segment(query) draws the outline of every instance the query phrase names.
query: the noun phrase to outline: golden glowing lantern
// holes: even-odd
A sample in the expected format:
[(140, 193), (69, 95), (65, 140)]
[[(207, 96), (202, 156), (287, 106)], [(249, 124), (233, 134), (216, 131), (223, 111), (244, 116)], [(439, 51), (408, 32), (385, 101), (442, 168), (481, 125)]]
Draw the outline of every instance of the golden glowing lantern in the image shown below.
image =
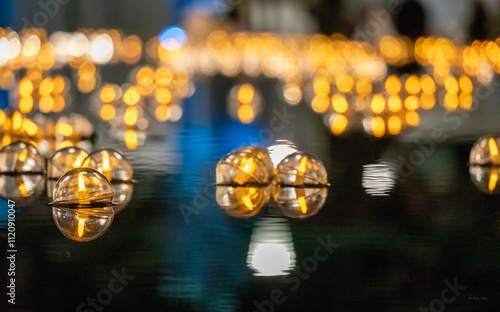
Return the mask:
[(485, 136), (478, 139), (473, 146), (470, 153), (469, 161), (471, 165), (500, 165), (500, 157), (499, 150), (500, 138), (492, 136)]
[(273, 176), (274, 165), (267, 150), (259, 147), (249, 146), (251, 147), (241, 147), (224, 156), (218, 163), (216, 169), (216, 182), (220, 185), (262, 185), (270, 183)]
[(98, 171), (90, 168), (77, 168), (69, 171), (60, 177), (55, 185), (52, 196), (52, 205), (56, 207), (75, 208), (91, 208), (109, 206), (112, 204), (112, 200), (114, 196), (114, 192), (109, 181)]
[(84, 161), (82, 166), (95, 169), (101, 173), (111, 182), (130, 182), (133, 178), (133, 169), (130, 163), (125, 156), (118, 151), (113, 149), (102, 149), (91, 152)]
[(311, 217), (317, 214), (323, 206), (327, 197), (327, 187), (300, 187), (282, 186), (278, 185), (273, 192), (273, 197), (285, 216), (292, 218), (302, 219)]
[(85, 242), (95, 240), (104, 234), (110, 226), (114, 217), (114, 213), (111, 206), (106, 206), (108, 207), (74, 209), (62, 207), (53, 207), (52, 212), (53, 218), (57, 228), (66, 237), (72, 240), (80, 242)]
[(45, 170), (45, 160), (33, 144), (25, 142), (20, 141), (9, 144), (0, 150), (0, 173), (19, 174), (43, 174)]
[(228, 215), (235, 218), (247, 218), (252, 217), (259, 213), (264, 205), (267, 203), (270, 197), (270, 191), (271, 185), (266, 186), (217, 186), (216, 191), (216, 200), (220, 208)]
[(18, 205), (26, 206), (30, 203), (36, 199), (43, 189), (43, 184), (44, 178), (43, 174), (22, 174), (10, 175), (0, 174), (0, 197), (7, 199), (15, 200), (17, 206)]
[(76, 147), (65, 147), (55, 152), (48, 161), (47, 168), (47, 178), (54, 179), (58, 178), (68, 171), (82, 166), (84, 161), (88, 155), (86, 151), (80, 148)]
[(287, 156), (280, 162), (276, 168), (276, 181), (278, 185), (291, 186), (323, 186), (328, 185), (327, 178), (327, 172), (321, 160), (316, 156), (309, 153), (298, 151)]

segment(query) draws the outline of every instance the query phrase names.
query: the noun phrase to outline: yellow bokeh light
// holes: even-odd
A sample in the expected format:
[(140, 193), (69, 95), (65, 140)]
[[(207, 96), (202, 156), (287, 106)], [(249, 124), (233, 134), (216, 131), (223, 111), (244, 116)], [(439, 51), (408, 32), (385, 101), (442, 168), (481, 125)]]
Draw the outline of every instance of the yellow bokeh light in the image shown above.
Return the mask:
[(405, 116), (406, 123), (411, 126), (415, 126), (419, 125), (420, 121), (420, 118), (417, 112), (413, 111), (409, 111), (411, 112), (407, 112)]
[(20, 112), (16, 111), (15, 111), (12, 116), (12, 126), (13, 130), (18, 130), (21, 128), (22, 122), (22, 116)]
[(33, 136), (36, 134), (38, 129), (35, 123), (34, 123), (30, 120), (26, 118), (23, 120), (22, 126), (23, 128), (29, 136)]
[(155, 110), (155, 116), (158, 121), (165, 121), (169, 119), (171, 114), (171, 110), (170, 106), (166, 105), (158, 105), (156, 109)]
[(337, 113), (342, 113), (346, 112), (348, 108), (348, 104), (345, 98), (342, 94), (334, 94), (331, 99), (333, 108)]
[(134, 105), (140, 100), (141, 96), (140, 92), (138, 91), (137, 87), (133, 86), (131, 86), (131, 87), (127, 89), (123, 96), (123, 99), (126, 104), (130, 105)]
[(254, 87), (249, 84), (242, 84), (238, 91), (238, 101), (243, 104), (249, 104), (253, 101), (254, 97)]
[(356, 91), (359, 95), (364, 96), (368, 96), (372, 91), (372, 84), (370, 80), (366, 79), (359, 79), (356, 84)]
[(109, 104), (106, 104), (102, 106), (100, 113), (100, 115), (102, 119), (107, 121), (112, 120), (115, 116), (115, 109), (113, 105)]
[(138, 117), (138, 111), (136, 107), (135, 106), (131, 106), (127, 108), (124, 117), (124, 121), (128, 126), (132, 126), (136, 124)]
[(40, 111), (45, 112), (49, 112), (53, 110), (55, 104), (54, 100), (52, 96), (48, 95), (49, 96), (44, 96), (40, 98), (39, 103), (39, 107)]
[(413, 95), (409, 96), (404, 100), (404, 105), (407, 110), (412, 111), (413, 111), (419, 108), (419, 100), (417, 96)]
[(22, 79), (19, 84), (19, 94), (24, 97), (30, 96), (32, 94), (33, 90), (33, 85), (30, 79), (25, 77), (25, 78)]
[(459, 97), (459, 104), (462, 109), (469, 110), (471, 109), (473, 103), (473, 99), (471, 94), (463, 92), (462, 92)]
[(57, 123), (56, 126), (56, 132), (66, 137), (70, 137), (73, 133), (73, 129), (72, 126), (64, 123)]
[(390, 95), (388, 98), (387, 102), (389, 110), (392, 112), (397, 112), (401, 111), (402, 107), (402, 103), (401, 98), (397, 95)]
[(423, 93), (420, 97), (420, 107), (426, 110), (431, 109), (434, 107), (435, 103), (435, 96), (434, 94)]
[(54, 104), (52, 110), (54, 112), (58, 112), (62, 111), (65, 107), (66, 102), (63, 96), (59, 95), (55, 94), (57, 95), (53, 95)]
[(387, 126), (389, 134), (396, 135), (400, 133), (402, 125), (401, 119), (397, 116), (391, 116), (388, 120)]
[(328, 96), (326, 95), (322, 96), (318, 95), (313, 98), (311, 105), (313, 109), (316, 113), (324, 113), (328, 109), (330, 102), (330, 100)]
[(450, 93), (446, 93), (445, 97), (444, 98), (444, 105), (445, 109), (450, 110), (450, 111), (455, 110), (458, 106), (459, 102), (458, 97), (456, 94)]
[(65, 87), (65, 81), (63, 77), (61, 76), (56, 76), (53, 80), (53, 88), (52, 93), (55, 94), (59, 94), (63, 92)]
[(132, 130), (127, 130), (124, 135), (124, 138), (127, 148), (132, 150), (137, 148), (138, 144), (138, 137), (136, 132)]
[(156, 70), (155, 75), (155, 81), (158, 86), (168, 86), (172, 80), (173, 76), (173, 75), (172, 71), (167, 68), (163, 67), (160, 67)]
[(316, 95), (323, 96), (328, 96), (330, 91), (330, 85), (327, 79), (322, 77), (316, 77), (313, 83), (313, 88)]
[(399, 79), (396, 75), (392, 75), (387, 78), (385, 83), (385, 87), (388, 93), (392, 95), (398, 94), (401, 90), (401, 83)]
[(384, 136), (385, 132), (385, 124), (383, 118), (379, 117), (374, 117), (371, 121), (371, 126), (373, 135), (376, 137), (380, 137)]
[(405, 85), (405, 90), (410, 94), (416, 94), (420, 92), (420, 81), (418, 77), (414, 75), (412, 75), (406, 80)]
[(459, 90), (459, 85), (457, 81), (454, 77), (450, 75), (445, 78), (444, 84), (446, 89), (448, 93), (455, 94), (457, 94)]
[(338, 115), (334, 117), (331, 124), (331, 129), (332, 133), (337, 134), (341, 134), (346, 128), (348, 124), (348, 119), (343, 115)]
[(114, 85), (107, 84), (103, 86), (100, 93), (100, 99), (105, 103), (110, 103), (115, 100), (116, 94), (116, 92), (113, 86)]
[(384, 97), (380, 94), (377, 94), (373, 96), (371, 103), (371, 109), (375, 114), (382, 113), (385, 109), (385, 101)]
[(469, 94), (472, 93), (473, 89), (473, 85), (471, 79), (467, 76), (464, 75), (459, 78), (459, 85), (462, 92), (469, 93)]
[(341, 75), (336, 79), (336, 83), (337, 87), (340, 92), (347, 93), (351, 91), (353, 87), (353, 81), (351, 77), (347, 75)]
[(46, 77), (41, 83), (39, 87), (39, 94), (42, 96), (46, 96), (50, 94), (53, 90), (54, 86), (53, 79), (49, 77)]
[(33, 98), (32, 96), (29, 96), (25, 97), (21, 97), (19, 100), (19, 111), (23, 113), (27, 113), (31, 112), (33, 105)]
[(420, 85), (423, 92), (428, 94), (432, 94), (435, 92), (436, 88), (434, 80), (429, 76), (427, 75), (423, 75), (420, 79)]
[(166, 88), (157, 88), (155, 94), (155, 96), (158, 102), (162, 104), (167, 104), (171, 102), (172, 98), (172, 93)]
[(148, 86), (154, 83), (155, 72), (149, 67), (143, 67), (137, 72), (136, 76), (137, 84), (143, 86)]
[(244, 104), (240, 106), (238, 110), (238, 118), (239, 118), (241, 122), (246, 124), (251, 123), (254, 119), (254, 111), (251, 105), (245, 104)]

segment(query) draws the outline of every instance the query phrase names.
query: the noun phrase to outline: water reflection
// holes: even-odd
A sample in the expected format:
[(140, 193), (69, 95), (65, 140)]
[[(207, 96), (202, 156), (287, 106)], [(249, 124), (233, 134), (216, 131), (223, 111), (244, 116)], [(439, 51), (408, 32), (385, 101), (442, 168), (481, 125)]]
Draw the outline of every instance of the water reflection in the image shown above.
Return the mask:
[(500, 188), (498, 188), (498, 179), (500, 172), (500, 167), (494, 166), (486, 166), (472, 165), (469, 169), (471, 180), (478, 190), (484, 193), (489, 194), (500, 194)]
[(72, 240), (80, 242), (85, 242), (97, 239), (107, 231), (113, 221), (114, 213), (111, 206), (106, 207), (79, 209), (74, 209), (62, 207), (53, 207), (52, 210), (53, 219), (57, 227), (63, 235)]
[(326, 200), (328, 192), (327, 187), (320, 187), (316, 188), (312, 187), (297, 187), (277, 186), (274, 191), (273, 194), (274, 199), (282, 211), (284, 215), (290, 218), (297, 218), (302, 219), (311, 217), (317, 214), (322, 208)]
[(248, 218), (254, 216), (259, 213), (261, 209), (269, 200), (271, 192), (271, 185), (267, 186), (257, 187), (249, 187), (239, 186), (235, 187), (231, 186), (217, 186), (216, 191), (216, 200), (220, 208), (229, 216), (237, 218)]
[(247, 264), (249, 268), (253, 270), (253, 274), (257, 276), (275, 276), (288, 274), (295, 266), (295, 261), (296, 257), (289, 224), (286, 218), (262, 218), (256, 223), (252, 233), (247, 259)]
[(396, 169), (393, 163), (384, 162), (380, 163), (363, 165), (362, 184), (366, 193), (373, 196), (388, 196), (394, 188), (396, 181)]
[(115, 214), (117, 214), (126, 208), (132, 199), (132, 196), (134, 187), (132, 183), (114, 183), (111, 185), (114, 191), (114, 196), (112, 201), (113, 205), (112, 207)]

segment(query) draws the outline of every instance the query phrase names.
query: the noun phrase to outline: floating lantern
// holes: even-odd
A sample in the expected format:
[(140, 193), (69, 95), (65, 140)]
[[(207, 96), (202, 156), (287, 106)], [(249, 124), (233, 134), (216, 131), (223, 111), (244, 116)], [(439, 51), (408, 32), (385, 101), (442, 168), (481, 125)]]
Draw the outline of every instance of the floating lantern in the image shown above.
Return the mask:
[(56, 225), (63, 235), (72, 240), (80, 242), (85, 242), (94, 240), (101, 236), (107, 231), (111, 224), (114, 217), (113, 209), (109, 206), (105, 207), (85, 209), (74, 209), (59, 207), (53, 207), (52, 214)]
[(240, 186), (235, 187), (231, 186), (217, 186), (216, 193), (216, 199), (219, 206), (227, 215), (237, 218), (248, 218), (254, 216), (259, 213), (261, 209), (268, 201), (270, 197), (270, 186), (260, 187), (256, 187), (252, 186), (248, 187)]
[(68, 171), (75, 168), (80, 168), (88, 155), (86, 151), (80, 148), (76, 147), (67, 147), (59, 150), (55, 152), (49, 160), (48, 163), (47, 175), (49, 179), (54, 179), (58, 178)]
[(500, 137), (485, 136), (478, 139), (471, 149), (470, 156), (469, 160), (471, 165), (500, 165), (500, 155), (499, 151)]
[(128, 182), (132, 181), (133, 175), (133, 169), (126, 157), (116, 150), (112, 149), (103, 149), (101, 150), (97, 150), (91, 153), (85, 160), (82, 166), (95, 169), (101, 173), (111, 182)]
[(20, 173), (28, 174), (43, 174), (45, 167), (45, 160), (41, 154), (40, 154), (35, 146), (30, 143), (20, 141), (9, 144), (0, 150), (0, 173), (9, 174), (22, 174)]
[(285, 157), (278, 165), (276, 169), (276, 180), (278, 185), (295, 186), (327, 186), (327, 172), (322, 162), (314, 155), (304, 152), (296, 152)]
[(266, 149), (258, 147), (242, 147), (233, 151), (225, 156), (218, 162), (216, 170), (216, 180), (218, 185), (263, 185), (271, 182), (274, 167), (271, 159)]
[(43, 184), (44, 176), (41, 174), (30, 174), (26, 175), (20, 174), (18, 175), (0, 175), (0, 197), (13, 200), (20, 206), (25, 206), (30, 203), (35, 199), (36, 199), (43, 189)]
[(297, 218), (301, 219), (313, 216), (319, 212), (323, 206), (327, 197), (327, 187), (286, 187), (278, 185), (273, 193), (273, 197), (285, 216), (292, 218)]
[(71, 207), (94, 207), (111, 205), (114, 194), (113, 188), (107, 179), (99, 172), (90, 168), (78, 168), (69, 171), (59, 178), (54, 188), (52, 197), (54, 206)]

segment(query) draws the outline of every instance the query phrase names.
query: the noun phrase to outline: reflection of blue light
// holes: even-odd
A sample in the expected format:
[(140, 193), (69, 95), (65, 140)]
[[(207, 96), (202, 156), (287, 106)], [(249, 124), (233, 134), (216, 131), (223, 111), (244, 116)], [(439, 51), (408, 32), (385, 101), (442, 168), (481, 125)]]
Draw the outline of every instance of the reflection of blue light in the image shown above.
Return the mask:
[(0, 109), (4, 109), (8, 107), (9, 103), (8, 104), (9, 98), (9, 94), (7, 90), (0, 90)]
[(164, 29), (159, 36), (159, 42), (165, 49), (169, 50), (173, 50), (177, 49), (184, 44), (187, 38), (186, 32), (182, 28), (175, 26)]

